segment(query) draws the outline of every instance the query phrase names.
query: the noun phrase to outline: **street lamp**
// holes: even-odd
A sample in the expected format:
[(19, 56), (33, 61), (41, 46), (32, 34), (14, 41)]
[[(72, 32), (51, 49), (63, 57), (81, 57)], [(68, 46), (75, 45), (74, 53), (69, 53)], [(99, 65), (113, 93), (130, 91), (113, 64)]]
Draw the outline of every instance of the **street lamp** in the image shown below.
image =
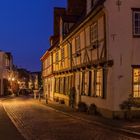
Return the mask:
[(15, 81), (15, 78), (14, 77), (10, 80)]

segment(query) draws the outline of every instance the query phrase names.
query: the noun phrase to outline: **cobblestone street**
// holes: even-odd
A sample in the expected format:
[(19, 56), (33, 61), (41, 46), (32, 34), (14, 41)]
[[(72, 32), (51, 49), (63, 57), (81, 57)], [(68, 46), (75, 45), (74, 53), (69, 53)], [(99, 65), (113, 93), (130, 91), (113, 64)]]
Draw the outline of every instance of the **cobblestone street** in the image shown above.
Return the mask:
[(15, 98), (4, 100), (2, 102), (4, 108), (10, 118), (15, 125), (23, 136), (28, 140), (137, 140), (134, 138), (132, 138), (107, 129), (91, 124), (85, 122), (72, 117), (66, 115), (50, 107), (40, 104), (36, 102), (32, 99), (25, 97), (17, 97), (19, 98)]

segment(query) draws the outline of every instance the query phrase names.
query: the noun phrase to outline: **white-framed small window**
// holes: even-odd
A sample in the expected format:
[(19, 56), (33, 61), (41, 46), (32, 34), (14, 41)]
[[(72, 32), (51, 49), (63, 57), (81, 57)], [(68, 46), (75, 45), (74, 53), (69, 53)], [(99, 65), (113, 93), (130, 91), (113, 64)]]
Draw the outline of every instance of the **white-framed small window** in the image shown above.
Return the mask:
[(91, 25), (90, 28), (90, 39), (91, 43), (93, 43), (97, 42), (98, 36), (98, 32), (97, 23), (95, 23)]
[(140, 36), (140, 11), (138, 11), (134, 10), (133, 13), (133, 35), (138, 36), (136, 35)]

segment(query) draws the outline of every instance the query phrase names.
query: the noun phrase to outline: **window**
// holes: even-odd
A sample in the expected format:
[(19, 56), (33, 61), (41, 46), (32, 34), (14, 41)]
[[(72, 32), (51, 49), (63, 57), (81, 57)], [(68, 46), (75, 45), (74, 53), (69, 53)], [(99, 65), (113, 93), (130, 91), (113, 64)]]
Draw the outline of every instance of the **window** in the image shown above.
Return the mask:
[(64, 94), (64, 87), (65, 89), (64, 84), (64, 77), (61, 77), (60, 80), (60, 93)]
[(86, 71), (82, 72), (82, 73), (81, 94), (84, 95), (89, 96), (100, 97), (104, 98), (105, 94), (104, 96), (105, 92), (104, 83), (105, 77), (104, 79), (105, 73), (104, 75), (104, 70), (100, 68), (100, 69), (95, 70), (91, 72), (92, 71), (84, 72)]
[(85, 72), (82, 72), (82, 85), (81, 94), (84, 95), (85, 95)]
[(80, 49), (80, 36), (77, 36), (75, 39), (75, 51), (79, 51)]
[(96, 89), (95, 93), (96, 91), (96, 96), (101, 97), (102, 97), (103, 93), (103, 70), (102, 69), (98, 69), (96, 72)]
[(92, 90), (91, 87), (92, 89), (91, 83), (92, 85), (92, 73), (93, 72), (89, 71), (89, 83), (88, 92), (88, 96), (89, 96), (93, 95), (91, 94)]
[(140, 10), (138, 11), (134, 10), (133, 13), (133, 35), (137, 36), (138, 35), (139, 37), (140, 33)]
[(64, 60), (64, 56), (65, 58), (64, 53), (64, 46), (61, 50), (61, 60)]
[(133, 97), (138, 98), (136, 97), (140, 97), (140, 68), (134, 68), (133, 71)]
[(60, 91), (60, 78), (56, 78), (55, 81), (55, 92), (59, 93)]
[(65, 87), (64, 85), (65, 89), (65, 94), (68, 95), (69, 89), (69, 77), (65, 77)]
[(56, 63), (58, 63), (59, 59), (58, 54), (58, 50), (56, 53)]
[(91, 25), (90, 30), (90, 37), (91, 43), (93, 43), (97, 42), (98, 33), (97, 24), (98, 23), (93, 23), (95, 24)]

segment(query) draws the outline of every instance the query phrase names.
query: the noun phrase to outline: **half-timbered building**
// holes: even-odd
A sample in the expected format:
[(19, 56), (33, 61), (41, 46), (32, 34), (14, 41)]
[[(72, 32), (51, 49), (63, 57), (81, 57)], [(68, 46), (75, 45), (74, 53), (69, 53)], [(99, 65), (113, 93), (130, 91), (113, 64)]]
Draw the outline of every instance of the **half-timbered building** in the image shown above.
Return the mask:
[[(79, 102), (85, 102), (89, 107), (92, 103), (96, 105), (98, 111), (102, 114), (107, 117), (119, 116), (123, 113), (120, 109), (120, 105), (123, 101), (127, 100), (130, 94), (135, 98), (140, 99), (140, 86), (139, 82), (140, 76), (140, 63), (139, 50), (140, 38), (139, 40), (140, 32), (140, 4), (139, 0), (132, 1), (132, 0), (125, 1), (119, 0), (84, 0), (82, 1), (68, 0), (68, 7), (65, 11), (65, 14), (59, 16), (59, 39), (58, 44), (54, 47), (52, 53), (53, 57), (53, 71), (55, 74), (54, 79), (55, 77), (54, 94), (54, 98), (63, 99), (66, 104), (69, 104), (69, 93), (71, 88), (75, 86), (76, 94), (75, 99), (76, 103), (76, 107)], [(78, 7), (79, 4), (82, 7)]]

